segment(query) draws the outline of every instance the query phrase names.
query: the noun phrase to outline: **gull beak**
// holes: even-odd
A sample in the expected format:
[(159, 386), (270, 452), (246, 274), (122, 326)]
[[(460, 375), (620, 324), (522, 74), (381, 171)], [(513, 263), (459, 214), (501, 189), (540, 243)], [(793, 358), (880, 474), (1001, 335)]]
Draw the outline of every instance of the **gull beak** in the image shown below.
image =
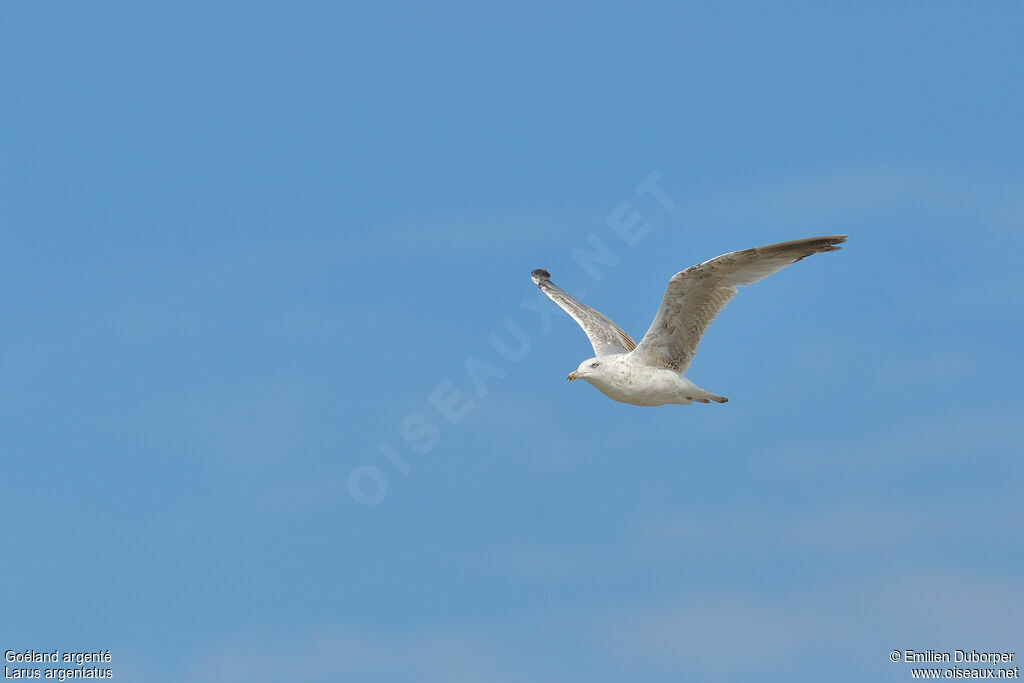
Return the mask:
[(567, 379), (568, 381), (572, 381), (576, 379), (577, 375), (575, 371), (573, 371), (568, 375)]

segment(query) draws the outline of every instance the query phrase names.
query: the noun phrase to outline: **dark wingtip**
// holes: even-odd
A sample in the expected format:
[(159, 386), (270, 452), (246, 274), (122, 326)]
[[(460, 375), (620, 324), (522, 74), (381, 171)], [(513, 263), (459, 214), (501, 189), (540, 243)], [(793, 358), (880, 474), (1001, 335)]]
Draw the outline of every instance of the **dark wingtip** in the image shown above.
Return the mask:
[(823, 238), (827, 246), (826, 245), (821, 251), (833, 251), (843, 249), (839, 245), (846, 242), (848, 235), (836, 235)]
[(550, 280), (550, 275), (548, 271), (544, 269), (534, 269), (531, 274), (531, 279), (536, 283), (542, 280)]

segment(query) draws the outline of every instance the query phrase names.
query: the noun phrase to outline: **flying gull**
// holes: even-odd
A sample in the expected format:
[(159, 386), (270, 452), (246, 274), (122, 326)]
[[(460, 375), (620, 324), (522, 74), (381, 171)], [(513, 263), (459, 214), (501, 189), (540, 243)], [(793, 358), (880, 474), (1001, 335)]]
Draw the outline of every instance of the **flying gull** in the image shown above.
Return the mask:
[(677, 273), (670, 280), (660, 307), (649, 329), (638, 344), (609, 318), (582, 303), (551, 282), (549, 272), (543, 269), (533, 270), (531, 277), (544, 294), (571, 316), (582, 328), (593, 346), (595, 357), (583, 361), (567, 380), (584, 379), (613, 400), (643, 406), (718, 402), (725, 403), (728, 399), (701, 389), (684, 377), (696, 353), (701, 337), (714, 319), (737, 293), (736, 287), (752, 284), (812, 254), (839, 250), (847, 235), (832, 235), (791, 241), (727, 253)]

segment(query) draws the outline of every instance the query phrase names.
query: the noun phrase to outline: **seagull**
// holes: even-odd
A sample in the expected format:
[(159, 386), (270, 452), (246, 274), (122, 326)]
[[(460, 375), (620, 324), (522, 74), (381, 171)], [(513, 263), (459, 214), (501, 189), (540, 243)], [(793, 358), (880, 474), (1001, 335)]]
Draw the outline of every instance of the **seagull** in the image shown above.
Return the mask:
[(724, 404), (728, 399), (698, 387), (684, 376), (696, 353), (701, 337), (714, 319), (737, 293), (737, 287), (752, 284), (812, 254), (838, 250), (848, 235), (832, 235), (789, 241), (728, 253), (683, 270), (671, 278), (656, 316), (639, 344), (607, 317), (577, 300), (553, 283), (547, 269), (532, 270), (531, 278), (541, 291), (577, 322), (586, 334), (596, 356), (583, 361), (567, 380), (583, 379), (613, 400), (641, 406), (719, 402)]

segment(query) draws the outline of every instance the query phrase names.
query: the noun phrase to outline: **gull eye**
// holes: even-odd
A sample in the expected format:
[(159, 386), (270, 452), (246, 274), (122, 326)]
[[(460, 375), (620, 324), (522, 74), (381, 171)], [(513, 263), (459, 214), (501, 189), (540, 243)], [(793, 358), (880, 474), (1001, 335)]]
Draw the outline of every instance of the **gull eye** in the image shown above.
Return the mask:
[(597, 368), (599, 365), (599, 363), (595, 362), (590, 365), (591, 368)]

